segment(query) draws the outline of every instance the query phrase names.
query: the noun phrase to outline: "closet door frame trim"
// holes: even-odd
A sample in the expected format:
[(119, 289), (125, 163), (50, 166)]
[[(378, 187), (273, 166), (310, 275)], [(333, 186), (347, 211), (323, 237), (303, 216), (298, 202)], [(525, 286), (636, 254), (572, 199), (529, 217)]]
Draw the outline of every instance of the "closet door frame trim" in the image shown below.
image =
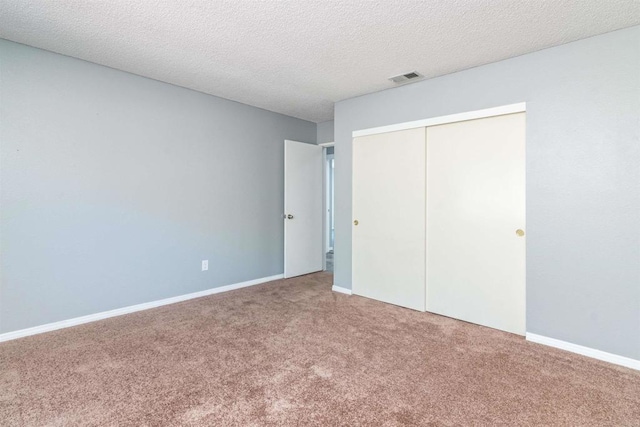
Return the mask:
[(519, 103), (478, 110), (420, 120), (366, 129), (358, 130), (352, 132), (352, 138), (384, 133), (423, 127), (427, 127), (450, 123), (491, 117), (522, 112), (526, 112), (526, 102)]

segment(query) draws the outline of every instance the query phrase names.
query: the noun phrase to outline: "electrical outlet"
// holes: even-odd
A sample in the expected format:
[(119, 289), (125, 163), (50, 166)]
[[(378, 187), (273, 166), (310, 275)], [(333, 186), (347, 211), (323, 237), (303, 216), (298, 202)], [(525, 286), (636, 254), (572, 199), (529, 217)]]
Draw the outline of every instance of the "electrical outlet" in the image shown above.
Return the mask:
[(202, 271), (207, 271), (208, 269), (208, 260), (202, 260)]

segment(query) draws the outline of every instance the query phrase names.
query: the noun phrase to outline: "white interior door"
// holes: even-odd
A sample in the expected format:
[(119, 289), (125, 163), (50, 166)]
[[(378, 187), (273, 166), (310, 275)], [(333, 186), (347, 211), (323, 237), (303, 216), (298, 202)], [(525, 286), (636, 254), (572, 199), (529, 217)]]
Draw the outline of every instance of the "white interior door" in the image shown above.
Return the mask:
[(525, 112), (435, 126), (427, 128), (427, 311), (523, 335), (525, 331), (525, 238), (523, 233), (525, 229)]
[(284, 277), (293, 277), (322, 270), (323, 266), (323, 169), (322, 147), (310, 144), (286, 140), (285, 145), (284, 221)]
[(425, 311), (425, 128), (420, 128), (354, 138), (353, 145), (353, 221), (352, 290), (355, 294), (418, 310)]

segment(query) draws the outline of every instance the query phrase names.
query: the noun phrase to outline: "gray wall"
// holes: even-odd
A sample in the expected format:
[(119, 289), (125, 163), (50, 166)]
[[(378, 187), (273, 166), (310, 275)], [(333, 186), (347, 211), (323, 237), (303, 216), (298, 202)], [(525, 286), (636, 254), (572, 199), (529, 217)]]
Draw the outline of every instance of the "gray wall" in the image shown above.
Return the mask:
[(334, 142), (334, 121), (333, 120), (329, 121), (322, 122), (317, 124), (317, 143)]
[(336, 240), (335, 285), (351, 288), (351, 174), (352, 154), (351, 133), (355, 130), (527, 101), (527, 331), (640, 360), (640, 27), (634, 27), (442, 77), (340, 102), (335, 105), (336, 167)]
[[(281, 273), (283, 268), (283, 139), (316, 142), (316, 124), (158, 82), (60, 55), (0, 40), (0, 179), (1, 283), (0, 292), (0, 333)], [(209, 272), (200, 272), (200, 262), (209, 259)]]

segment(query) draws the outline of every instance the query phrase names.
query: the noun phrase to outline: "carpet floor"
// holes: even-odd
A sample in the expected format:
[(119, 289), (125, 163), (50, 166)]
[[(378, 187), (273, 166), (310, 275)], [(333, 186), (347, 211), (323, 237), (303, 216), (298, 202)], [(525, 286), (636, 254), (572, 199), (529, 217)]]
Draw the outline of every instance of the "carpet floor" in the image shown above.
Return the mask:
[(525, 341), (522, 337), (427, 313), (421, 313), (363, 298), (331, 292), (331, 274), (319, 273), (197, 299), (0, 344), (0, 426), (302, 426), (499, 425), (640, 426), (640, 372)]

